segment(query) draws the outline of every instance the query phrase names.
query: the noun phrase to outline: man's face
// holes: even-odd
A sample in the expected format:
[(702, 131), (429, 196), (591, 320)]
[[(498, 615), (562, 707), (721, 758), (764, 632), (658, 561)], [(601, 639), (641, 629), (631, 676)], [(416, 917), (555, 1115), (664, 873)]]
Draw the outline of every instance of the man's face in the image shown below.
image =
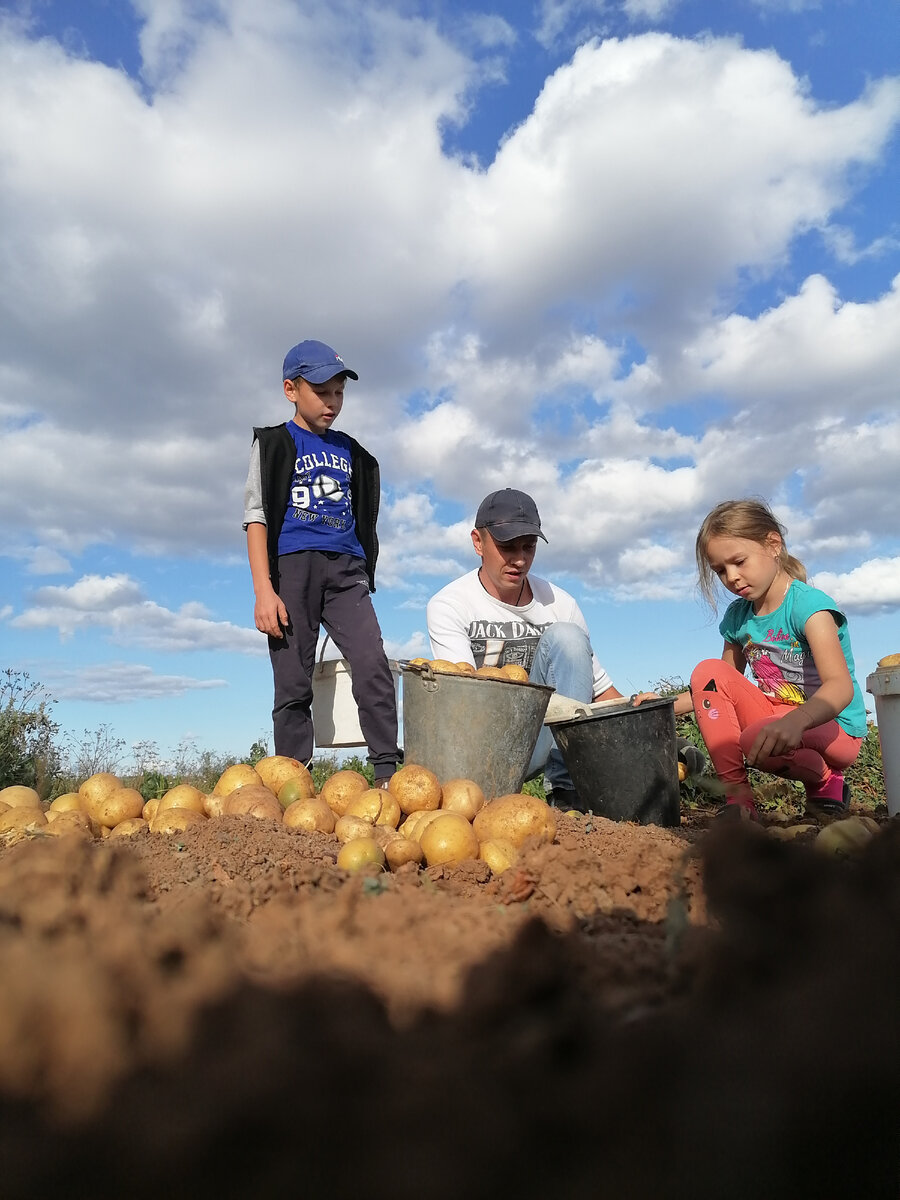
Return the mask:
[(490, 594), (508, 603), (516, 603), (534, 559), (537, 543), (537, 535), (523, 536), (507, 542), (497, 542), (488, 530), (472, 530), (472, 538), (475, 551), (482, 559), (481, 579), (483, 584)]
[(343, 403), (345, 380), (344, 374), (338, 374), (323, 384), (312, 384), (300, 377), (284, 382), (284, 391), (287, 398), (296, 405), (295, 422), (302, 427), (319, 435), (327, 431), (340, 413)]

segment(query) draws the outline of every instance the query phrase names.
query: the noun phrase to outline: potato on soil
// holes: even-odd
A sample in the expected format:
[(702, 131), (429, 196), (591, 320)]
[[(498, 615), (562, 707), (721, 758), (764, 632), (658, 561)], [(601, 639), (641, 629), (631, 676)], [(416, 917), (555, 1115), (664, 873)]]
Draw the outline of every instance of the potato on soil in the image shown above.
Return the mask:
[[(110, 831), (109, 837), (129, 837), (138, 833), (150, 831), (150, 825), (148, 821), (141, 817), (131, 818), (121, 822)], [(173, 810), (163, 810), (166, 811), (175, 811)]]
[(543, 800), (526, 794), (509, 794), (490, 801), (476, 816), (473, 823), (479, 842), (501, 839), (511, 841), (518, 849), (531, 836), (545, 842), (552, 842), (556, 835), (556, 816), (553, 809)]
[(330, 834), (334, 832), (336, 820), (334, 813), (320, 797), (312, 796), (296, 800), (284, 810), (283, 823), (287, 828)]
[(66, 811), (83, 811), (82, 799), (77, 792), (68, 792), (58, 796), (51, 802), (47, 811), (61, 812)]
[(33, 788), (20, 785), (11, 785), (0, 790), (0, 801), (4, 802), (11, 808), (27, 807), (32, 808), (40, 808), (41, 804), (40, 797), (37, 791)]
[(488, 865), (494, 874), (499, 874), (515, 865), (518, 857), (518, 849), (512, 842), (506, 839), (494, 839), (480, 843), (478, 857)]
[(315, 794), (315, 786), (308, 770), (302, 763), (292, 757), (273, 755), (262, 759), (256, 763), (255, 769), (265, 785), (277, 796), (284, 785), (291, 780), (297, 780), (302, 790), (294, 799), (304, 798)]
[(841, 820), (834, 821), (822, 828), (816, 837), (814, 844), (817, 850), (839, 856), (849, 856), (859, 852), (873, 836), (872, 830), (859, 817), (852, 817)]
[(383, 799), (386, 793), (381, 789), (370, 788), (358, 794), (351, 799), (344, 815), (358, 817), (374, 825), (380, 817), (383, 805)]
[(156, 816), (159, 806), (160, 798), (150, 798), (145, 804), (141, 814), (143, 819), (149, 822)]
[(334, 830), (334, 834), (342, 843), (361, 838), (371, 838), (373, 834), (373, 824), (359, 817), (346, 814), (336, 819)]
[(277, 797), (262, 784), (240, 787), (227, 796), (223, 811), (225, 815), (245, 815), (260, 819), (266, 819), (281, 822), (283, 818), (283, 811)]
[(361, 837), (349, 841), (343, 844), (337, 856), (337, 866), (354, 873), (363, 870), (371, 865), (383, 870), (385, 863), (385, 852), (373, 838)]
[(93, 827), (89, 817), (79, 810), (67, 810), (65, 811), (58, 811), (42, 832), (54, 836), (74, 836), (86, 841), (92, 841), (94, 837)]
[(224, 814), (227, 797), (210, 793), (204, 796), (203, 809), (204, 814), (208, 817), (220, 817)]
[(171, 834), (181, 832), (194, 825), (202, 823), (207, 819), (193, 810), (184, 810), (173, 808), (159, 813), (149, 825), (150, 832), (156, 834)]
[(386, 826), (396, 830), (403, 815), (397, 800), (387, 789), (379, 789), (380, 793), (383, 798), (381, 812), (376, 822), (376, 826)]
[(457, 813), (449, 812), (440, 814), (432, 820), (420, 835), (419, 842), (427, 865), (456, 864), (466, 859), (478, 857), (479, 842), (472, 826), (466, 818)]
[(485, 796), (478, 784), (469, 779), (457, 778), (445, 782), (442, 787), (441, 811), (457, 812), (471, 822), (485, 804)]
[(140, 792), (133, 788), (119, 787), (105, 794), (101, 798), (90, 800), (85, 803), (85, 809), (89, 817), (99, 824), (111, 828), (126, 819), (141, 816), (145, 802)]
[(0, 840), (6, 844), (12, 844), (24, 838), (37, 829), (47, 826), (48, 822), (45, 815), (41, 809), (28, 806), (24, 806), (10, 809), (0, 815)]
[(403, 835), (419, 842), (424, 831), (438, 816), (443, 814), (441, 809), (421, 811), (412, 815), (408, 823), (404, 823)]
[(227, 768), (218, 779), (213, 790), (216, 795), (226, 796), (238, 788), (255, 785), (264, 786), (261, 778), (252, 766), (246, 763), (237, 763)]
[(436, 775), (426, 768), (415, 764), (405, 764), (390, 778), (388, 789), (397, 800), (402, 812), (408, 815), (417, 811), (438, 809), (442, 795), (440, 783)]
[(169, 789), (159, 800), (154, 815), (169, 808), (176, 808), (191, 809), (198, 812), (203, 813), (204, 793), (199, 789), (189, 784), (178, 784)]
[(411, 862), (418, 864), (423, 861), (424, 856), (421, 846), (411, 839), (398, 836), (391, 840), (383, 847), (386, 861), (391, 871), (395, 871)]
[(100, 802), (104, 796), (122, 786), (121, 780), (114, 774), (106, 772), (98, 772), (87, 778), (77, 790), (82, 799), (82, 809), (91, 814), (91, 806)]
[(505, 664), (501, 669), (504, 675), (508, 678), (516, 682), (529, 682), (529, 677), (528, 672), (524, 667), (519, 664)]
[(338, 818), (344, 815), (352, 798), (370, 788), (368, 780), (360, 773), (353, 770), (343, 769), (335, 773), (326, 780), (321, 789), (320, 796), (329, 806)]

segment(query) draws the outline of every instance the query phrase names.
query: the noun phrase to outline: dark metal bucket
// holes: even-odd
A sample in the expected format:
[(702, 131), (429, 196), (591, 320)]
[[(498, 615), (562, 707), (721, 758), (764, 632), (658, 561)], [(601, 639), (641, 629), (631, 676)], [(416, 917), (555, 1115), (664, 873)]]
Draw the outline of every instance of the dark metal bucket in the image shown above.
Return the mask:
[(442, 783), (454, 778), (468, 778), (479, 784), (487, 799), (521, 790), (553, 688), (542, 685), (432, 672), (429, 668), (418, 669), (402, 664), (402, 697), (404, 761), (429, 768)]
[(587, 716), (553, 724), (551, 728), (581, 803), (598, 815), (614, 820), (673, 827), (680, 825), (680, 794), (677, 763), (677, 745), (673, 700), (643, 701), (637, 708), (628, 701)]

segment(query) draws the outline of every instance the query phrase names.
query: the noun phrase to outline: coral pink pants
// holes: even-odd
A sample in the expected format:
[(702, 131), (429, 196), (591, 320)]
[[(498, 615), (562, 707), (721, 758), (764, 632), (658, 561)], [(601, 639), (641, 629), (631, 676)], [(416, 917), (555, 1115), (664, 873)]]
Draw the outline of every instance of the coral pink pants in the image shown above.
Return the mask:
[[(772, 700), (747, 678), (721, 659), (709, 659), (700, 663), (690, 677), (695, 717), (716, 771), (731, 798), (750, 798), (750, 793), (745, 759), (762, 727), (793, 711), (793, 707)], [(788, 753), (771, 757), (754, 764), (757, 768), (801, 781), (805, 786), (815, 789), (826, 783), (834, 770), (841, 772), (855, 761), (863, 740), (850, 735), (833, 720), (805, 731), (800, 747)]]

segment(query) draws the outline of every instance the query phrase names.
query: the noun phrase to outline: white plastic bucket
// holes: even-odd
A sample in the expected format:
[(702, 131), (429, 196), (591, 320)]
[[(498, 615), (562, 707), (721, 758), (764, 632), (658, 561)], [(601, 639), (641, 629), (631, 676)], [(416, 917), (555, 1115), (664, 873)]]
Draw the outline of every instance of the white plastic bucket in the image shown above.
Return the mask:
[[(352, 674), (349, 662), (343, 659), (324, 660), (322, 656), (328, 640), (327, 636), (322, 645), (319, 658), (314, 669), (312, 712), (315, 745), (319, 748), (340, 748), (366, 746), (366, 741), (360, 727), (357, 707), (352, 694)], [(399, 691), (400, 669), (396, 661), (388, 660), (393, 675), (399, 710)]]
[(887, 807), (890, 816), (900, 815), (900, 667), (882, 667), (867, 677), (867, 691), (875, 697), (876, 718), (883, 763)]

